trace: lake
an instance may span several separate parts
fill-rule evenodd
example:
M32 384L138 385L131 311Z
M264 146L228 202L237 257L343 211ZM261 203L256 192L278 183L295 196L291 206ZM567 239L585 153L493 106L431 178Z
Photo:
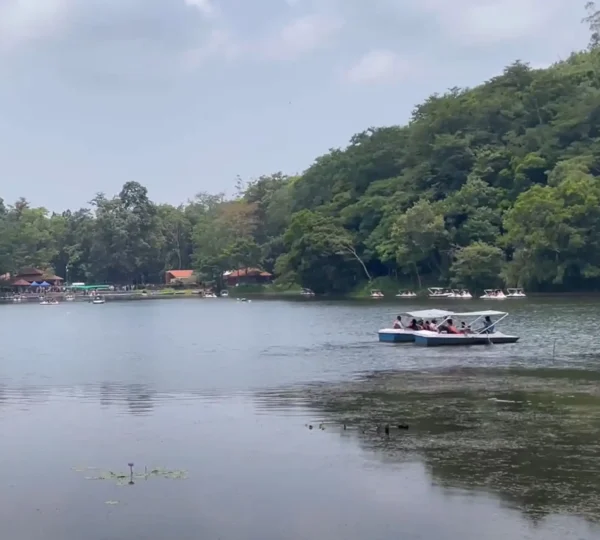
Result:
M0 429L2 434L0 494L0 519L6 540L368 540L600 539L600 311L597 299L560 298L495 301L303 301L210 299L155 300L98 305L67 303L58 306L0 305ZM425 348L377 343L377 329L389 326L400 311L428 307L473 310L485 308L511 311L500 330L522 336L520 343L469 348ZM390 424L389 436L381 427Z

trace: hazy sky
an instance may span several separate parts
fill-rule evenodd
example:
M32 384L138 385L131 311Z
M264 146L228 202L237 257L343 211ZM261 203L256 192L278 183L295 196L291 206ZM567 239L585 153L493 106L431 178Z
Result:
M116 194L125 181L134 180L144 183L155 201L179 203L201 191L231 191L237 174L246 179L273 172L299 173L330 148L344 146L352 135L371 126L405 123L413 107L431 93L455 86L474 85L501 72L503 67L518 58L540 67L551 63L586 45L588 33L582 21L584 0L453 0L0 0L0 196L10 203L20 196L56 211L85 205L97 191Z

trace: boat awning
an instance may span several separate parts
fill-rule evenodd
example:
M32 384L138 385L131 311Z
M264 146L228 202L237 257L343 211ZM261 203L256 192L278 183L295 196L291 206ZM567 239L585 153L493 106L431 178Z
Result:
M485 311L481 311L461 313L454 313L455 316L460 317L477 317L494 316L498 316L507 315L507 313L505 312L490 310Z
M422 310L418 311L406 312L406 314L412 317L416 318L429 319L444 318L453 315L453 312L448 311L444 310L434 309L427 310Z

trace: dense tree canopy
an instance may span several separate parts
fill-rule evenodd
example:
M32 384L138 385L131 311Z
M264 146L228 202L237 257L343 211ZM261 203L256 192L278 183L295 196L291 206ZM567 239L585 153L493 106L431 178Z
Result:
M452 89L443 95L433 95L415 109L408 125L369 129L353 137L345 149L334 149L319 158L298 178L276 173L247 183L236 197L227 200L223 195L200 194L180 208L151 202L143 185L129 181L113 199L99 193L88 208L53 215L43 208L32 208L24 199L10 205L0 200L0 274L28 266L47 268L71 280L137 283L160 281L166 269L194 268L206 279L219 281L224 270L257 265L275 273L281 282L294 283L322 292L344 293L362 283L385 276L418 286L435 283L478 288L507 285L542 290L596 289L600 284L600 13L590 3L586 20L591 30L590 48L546 69L534 69L517 61L500 75L473 89Z

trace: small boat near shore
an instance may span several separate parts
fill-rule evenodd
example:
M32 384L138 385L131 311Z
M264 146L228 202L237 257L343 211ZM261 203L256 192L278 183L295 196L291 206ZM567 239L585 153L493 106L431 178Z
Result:
M386 328L378 331L379 341L389 343L400 343L415 342L415 335L418 331L406 328L399 329L393 328ZM445 320L451 316L452 316L452 312L436 309L431 309L427 310L422 310L407 312L403 314L415 319L431 320L440 319Z
M403 291L399 291L398 295L397 293L396 296L398 298L413 298L417 297L417 294L413 291L409 290L405 290Z
M451 290L450 290L446 288L438 287L432 287L428 288L429 297L432 298L446 298L451 294Z
M482 299L503 300L507 298L507 297L501 289L487 289L485 290L484 291L484 295L480 296L481 300Z
M371 298L378 298L376 299L384 298L384 294L379 290L371 290L370 295Z
M473 297L471 293L468 290L464 289L452 289L450 293L448 294L447 298L454 299L472 299Z
M498 319L478 330L455 334L433 332L424 330L414 332L414 344L420 346L455 346L478 345L505 344L515 343L519 340L519 336L508 335L496 330L496 325L508 316L507 312L493 311L485 311L462 313L454 313L447 317L444 322L449 320L451 317L462 318L474 318L469 327L484 318L499 317Z
M527 297L522 288L507 288L506 298L525 298Z
M226 290L222 290L220 293L220 297L226 298L229 297L229 292Z
M94 304L105 304L105 300L104 298L99 296L95 296L92 300L91 303Z
M314 291L308 288L303 288L300 294L305 297L314 297L315 295Z

